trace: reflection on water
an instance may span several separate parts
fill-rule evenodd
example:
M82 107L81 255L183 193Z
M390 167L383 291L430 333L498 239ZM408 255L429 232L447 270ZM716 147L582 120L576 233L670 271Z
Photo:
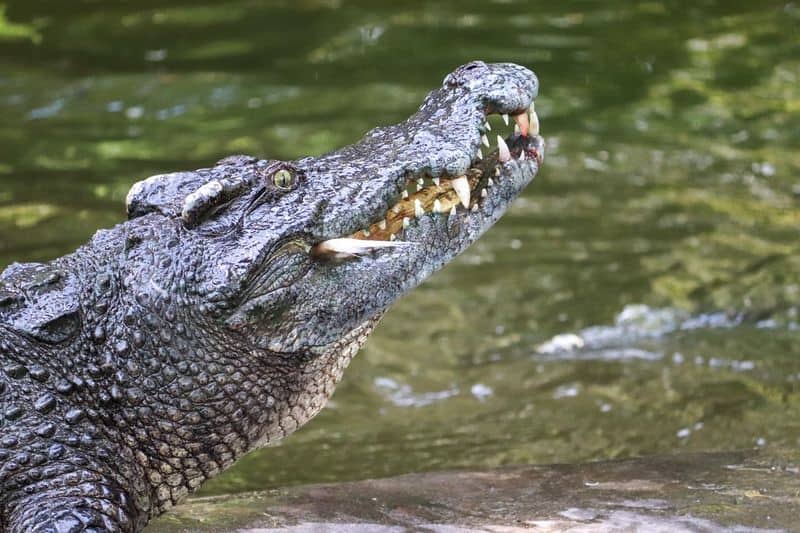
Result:
M287 158L324 152L357 139L371 127L404 119L452 67L475 58L515 61L536 69L543 86L537 105L550 152L542 173L496 228L461 258L399 303L389 314L350 369L330 408L286 443L252 455L203 490L209 494L312 481L352 479L422 470L611 458L645 454L776 445L796 448L800 434L800 363L797 325L800 294L800 151L800 9L794 2L478 2L346 2L313 0L256 4L242 0L223 4L48 2L8 2L0 17L0 263L51 258L76 248L98 229L123 219L123 201L130 183L154 173L207 166L231 152Z

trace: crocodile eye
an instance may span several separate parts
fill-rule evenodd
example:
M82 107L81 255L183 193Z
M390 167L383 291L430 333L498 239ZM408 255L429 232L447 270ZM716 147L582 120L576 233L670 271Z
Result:
M278 188L282 190L287 190L291 189L294 183L295 177L291 171L287 169L281 169L273 174L272 179L274 185Z

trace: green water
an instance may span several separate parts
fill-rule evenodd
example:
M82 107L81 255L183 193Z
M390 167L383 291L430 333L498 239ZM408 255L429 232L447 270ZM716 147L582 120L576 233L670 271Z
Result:
M254 453L202 490L208 494L420 471L527 463L570 462L661 453L768 447L796 448L800 442L800 102L800 3L783 1L603 2L571 1L346 2L337 0L266 2L107 2L44 0L7 3L0 11L0 264L21 260L46 260L74 249L98 229L122 221L124 197L133 181L164 171L203 167L232 152L286 158L325 152L359 138L369 127L403 120L450 69L473 58L523 63L539 73L542 89L537 105L549 151L540 176L495 228L465 254L395 306L352 365L328 409L282 445Z

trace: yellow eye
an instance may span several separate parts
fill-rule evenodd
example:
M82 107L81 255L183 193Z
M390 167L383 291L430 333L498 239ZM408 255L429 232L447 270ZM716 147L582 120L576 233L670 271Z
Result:
M292 172L286 169L281 169L274 173L272 179L275 186L280 189L285 190L291 189L294 183L294 176Z

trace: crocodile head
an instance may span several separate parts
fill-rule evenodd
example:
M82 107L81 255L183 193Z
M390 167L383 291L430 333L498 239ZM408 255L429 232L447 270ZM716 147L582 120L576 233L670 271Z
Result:
M290 161L261 160L240 155L225 159L210 169L156 176L135 185L128 197L128 213L133 219L157 211L182 227L180 237L193 257L181 263L194 265L193 282L200 307L229 333L243 336L252 347L278 354L309 353L323 349L380 315L400 297L469 246L498 219L538 171L544 149L532 103L538 92L538 80L531 71L518 65L471 62L445 77L442 87L431 92L415 114L400 124L373 129L356 143L326 155ZM518 128L505 138L489 132L487 115L513 116Z

